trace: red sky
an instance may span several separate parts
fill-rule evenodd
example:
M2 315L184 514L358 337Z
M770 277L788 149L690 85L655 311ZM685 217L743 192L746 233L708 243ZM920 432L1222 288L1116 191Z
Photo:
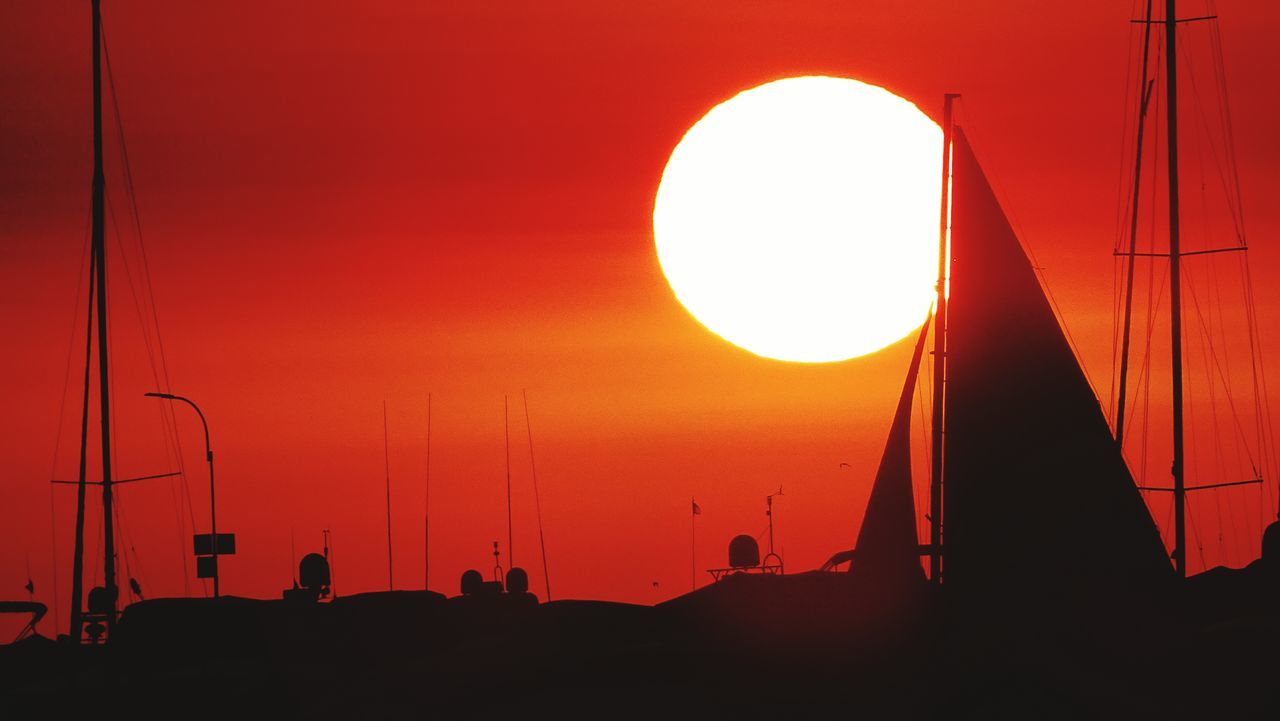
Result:
M193 6L107 0L104 19L172 389L199 401L210 420L217 459L220 529L237 532L240 555L223 561L224 592L271 598L290 583L290 534L301 552L319 549L322 528L332 529L339 592L386 587L382 401L389 401L396 586L421 588L427 392L433 393L431 586L452 593L462 569L491 567L490 541L506 537L502 395L510 394L517 563L539 575L529 456L520 392L527 387L554 595L651 602L689 589L689 497L699 499L698 568L721 565L730 535L764 529L764 496L782 484L777 533L790 569L810 569L854 539L909 352L908 342L848 363L810 366L759 359L712 336L678 306L656 263L650 228L653 197L666 158L685 130L715 103L770 79L807 74L842 75L885 86L937 116L944 91L964 92L961 116L998 194L1039 263L1094 382L1105 396L1110 380L1116 206L1122 179L1136 7L1098 0L1071 3L1056 15L1028 2L680 2L406 3L223 3ZM83 330L76 299L89 200L89 4L57 0L0 7L0 375L7 411L0 419L0 597L22 598L28 557L39 598L53 605L55 541L61 615L65 617L74 492L46 481L75 477ZM1217 2L1261 328L1280 324L1279 143L1275 135L1278 9L1261 2ZM139 272L112 121L108 126L108 188L125 241L109 230L119 476L170 471L151 373L124 264ZM153 481L121 489L131 568L150 596L184 594L181 482ZM1273 491L1246 489L1196 502L1203 552L1190 565L1243 564L1256 556L1256 532ZM1230 240L1197 210L1213 206L1218 177L1198 132L1196 97L1184 93L1188 246L1206 249ZM177 409L196 530L207 530L207 491L196 418ZM1163 485L1167 463L1157 370L1146 478ZM1236 480L1236 467L1192 466L1192 481ZM1207 28L1189 27L1188 53L1209 49ZM1205 102L1210 58L1194 56ZM1184 14L1204 15L1204 2L1186 0ZM69 351L73 379L60 417ZM1265 358L1280 358L1269 336Z

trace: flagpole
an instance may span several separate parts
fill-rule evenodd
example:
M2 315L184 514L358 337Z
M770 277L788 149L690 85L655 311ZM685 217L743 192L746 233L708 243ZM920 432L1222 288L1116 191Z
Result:
M691 591L696 590L696 527L697 507L696 501L691 496L691 566L690 571Z

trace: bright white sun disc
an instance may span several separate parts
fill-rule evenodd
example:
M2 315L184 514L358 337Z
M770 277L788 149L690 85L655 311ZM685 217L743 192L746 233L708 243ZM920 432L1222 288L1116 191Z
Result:
M940 128L913 104L877 86L845 78L799 77L774 81L746 91L714 107L685 134L666 164L655 200L654 233L659 262L677 298L697 320L724 339L761 356L790 361L817 362L838 361L870 353L899 340L923 323L935 291L942 135Z

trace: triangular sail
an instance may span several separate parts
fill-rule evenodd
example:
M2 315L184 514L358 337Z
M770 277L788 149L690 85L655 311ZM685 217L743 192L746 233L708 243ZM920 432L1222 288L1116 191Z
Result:
M877 583L924 581L924 574L920 563L910 461L910 422L915 385L929 324L925 322L916 343L910 366L885 447L855 546L850 572Z
M944 579L948 586L989 590L1001 586L1112 588L1130 587L1170 575L1171 567L1159 533L1120 453L1097 400L1062 331L1035 274L961 130L956 128L953 152L952 249L947 337L944 461Z

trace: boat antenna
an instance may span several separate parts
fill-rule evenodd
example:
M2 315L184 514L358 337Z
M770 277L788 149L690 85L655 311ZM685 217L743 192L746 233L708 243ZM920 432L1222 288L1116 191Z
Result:
M774 496L783 496L782 486L780 486L777 492L766 496L766 515L768 519L769 543L769 555L774 555L774 540L773 513L772 508Z
M930 581L940 585L942 577L943 465L944 403L945 388L947 307L949 245L951 150L954 126L953 105L959 94L949 93L944 95L943 136L939 229L939 254L936 290L933 355L934 359L931 442L930 526Z
M493 542L493 550L492 554L495 560L495 565L493 571L494 580L502 584L504 577L503 568L501 564L499 545L499 541L495 540Z
M504 443L506 459L506 487L508 531L508 554L509 564L514 568L513 540L511 480L509 429L508 396L504 393Z
M383 403L384 419L384 457L386 480L387 539L388 561L388 591L394 590L392 549L392 524L391 501L391 490L389 468L389 438L387 414L387 404L385 399Z
M331 543L330 539L331 533L330 529L322 529L323 539L323 554L325 558L329 563L330 573L330 599L337 599L335 579L333 568L332 554L330 549Z
M532 478L533 482L540 548L544 575L544 581L547 601L552 600L547 557L540 504L540 497L534 456L532 436L526 389L522 389L522 398L524 409L528 439Z
M429 392L426 396L426 500L422 505L422 589L430 591L431 585L431 396Z

